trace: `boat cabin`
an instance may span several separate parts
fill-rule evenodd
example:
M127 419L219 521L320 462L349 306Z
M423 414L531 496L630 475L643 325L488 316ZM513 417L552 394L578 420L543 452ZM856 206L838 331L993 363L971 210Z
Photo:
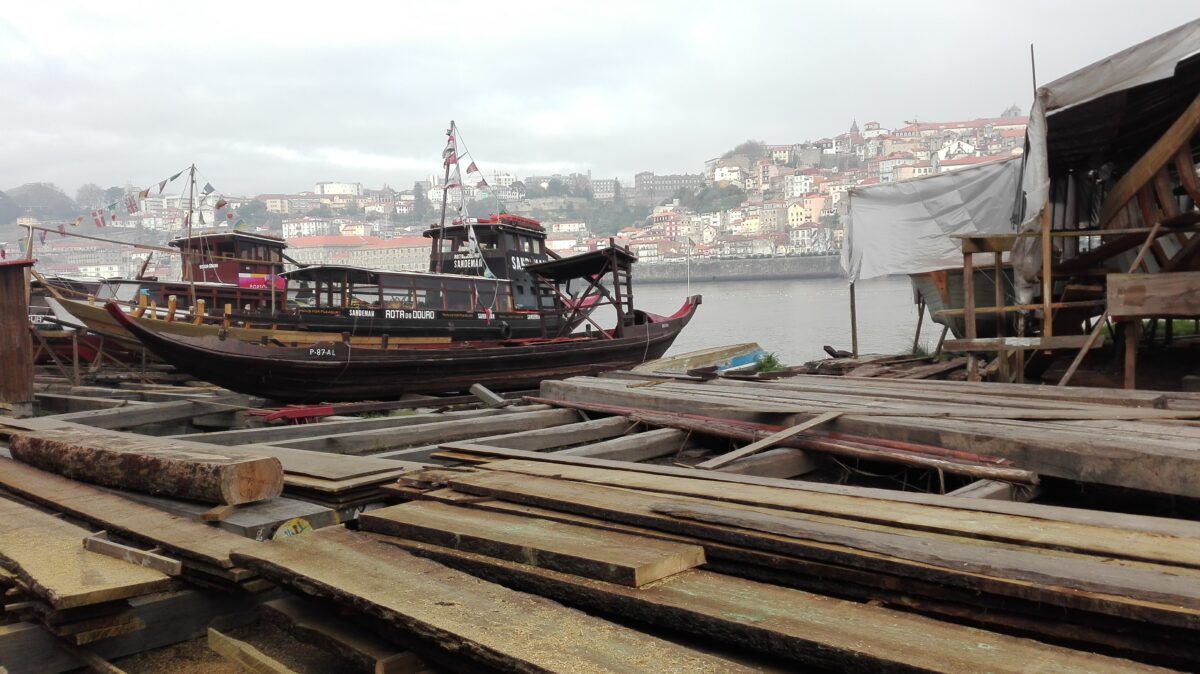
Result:
M288 246L283 239L270 236L227 230L219 230L171 240L169 245L180 249L183 260L182 273L184 282L206 282L228 284L249 289L268 289L273 278L276 287L282 289L285 283L277 277L283 270L283 250Z
M526 270L527 265L548 261L553 256L545 247L546 232L536 220L509 214L501 214L485 218L469 218L427 230L424 235L431 238L430 272L456 274L477 277L492 277L511 280L514 308L526 310L538 310L540 298L553 297L553 291Z
M287 306L302 313L316 313L358 318L409 318L416 312L429 317L473 317L477 312L508 313L514 311L512 285L508 280L455 274L374 270L340 265L323 265L290 271L282 274L289 284Z

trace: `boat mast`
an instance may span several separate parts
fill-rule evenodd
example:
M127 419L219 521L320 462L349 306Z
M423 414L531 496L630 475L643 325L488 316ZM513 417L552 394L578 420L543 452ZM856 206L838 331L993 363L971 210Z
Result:
M186 241L190 246L192 234L192 224L195 186L195 168L194 163L189 167L189 203L188 214L186 218ZM187 272L187 277L189 281L190 306L194 315L197 304L196 290L194 283L194 275L190 269L189 262L190 252L182 257L184 268Z
M454 144L456 132L455 122L451 120L450 127L447 132L448 140L448 145L444 153L445 174L443 184L443 197L441 207L441 213L437 241L438 252L436 270L437 274L442 272L444 232L449 186L448 187L451 163L450 158L445 152L457 152Z

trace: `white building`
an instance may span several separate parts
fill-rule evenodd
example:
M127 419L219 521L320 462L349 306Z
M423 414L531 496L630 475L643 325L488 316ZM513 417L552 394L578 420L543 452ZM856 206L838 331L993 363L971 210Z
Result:
M744 186L745 178L745 171L739 166L722 166L715 169L714 176L714 182L731 184L740 187Z
M363 193L363 188L361 183L334 182L320 182L315 184L315 193L318 195L340 195L361 196Z
M282 234L285 239L301 237L326 236L334 234L333 224L329 219L319 218L296 218L282 221Z
M551 233L584 233L588 231L586 223L582 221L569 221L550 224L549 229Z

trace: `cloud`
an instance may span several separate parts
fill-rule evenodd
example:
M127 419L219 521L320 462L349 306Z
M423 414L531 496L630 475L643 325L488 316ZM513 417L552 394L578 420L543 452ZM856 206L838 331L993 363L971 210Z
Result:
M993 115L1012 103L1029 106L1028 43L1036 43L1041 77L1047 81L1194 17L1187 3L1153 0L1133 7L1110 0L1052 3L1021 0L1001 6L942 2L830 4L773 2L445 3L238 3L216 0L198 11L190 5L68 2L15 4L0 21L0 73L5 102L0 111L0 188L32 181L54 181L70 192L81 183L146 183L194 162L227 193L308 190L315 181L335 179L404 186L439 170L444 128L454 118L481 169L536 173L592 169L594 175L630 177L637 171L699 171L703 161L748 138L792 143L842 132L854 118L894 125L911 118L943 119Z

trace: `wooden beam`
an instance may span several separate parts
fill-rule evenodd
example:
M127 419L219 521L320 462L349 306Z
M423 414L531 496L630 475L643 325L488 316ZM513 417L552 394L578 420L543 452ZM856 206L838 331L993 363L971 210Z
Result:
M1121 177L1105 197L1098 220L1101 227L1106 226L1119 210L1123 208L1155 175L1169 161L1175 160L1183 147L1200 128L1200 97L1199 95L1157 141Z
M792 448L777 448L737 460L718 469L719 471L744 475L752 475L779 478L790 478L812 472L818 468L819 464L812 453Z
M69 429L38 431L10 435L9 445L13 457L27 464L74 479L114 487L212 503L233 505L264 500L280 495L283 487L283 469L279 460L271 457L250 458L212 453L196 453L171 441L141 436L115 437Z
M235 560L278 582L368 613L378 624L400 630L411 640L415 651L435 665L454 671L485 667L504 670L574 673L596 671L598 662L613 671L643 671L649 662L660 671L738 674L754 670L567 608L551 601L512 590L414 556L362 534L334 527L268 544L249 546L232 553ZM422 579L420 583L395 582L398 575Z
M169 576L179 576L182 571L182 565L180 561L152 552L131 547L109 540L104 532L99 532L83 539L83 545L86 550L104 555L137 565L152 569Z
M774 446L782 441L831 421L840 416L841 412L826 412L815 416L801 423L776 433L738 449L719 456L696 465L696 468L712 470L719 468L738 459L751 455Z
M943 345L943 350L950 353L968 353L980 351L1013 350L1017 349L1030 350L1079 349L1087 340L1087 335L1062 335L1050 337L1006 337L947 340Z
M674 454L687 446L688 434L681 430L666 428L656 428L639 432L630 433L622 436L567 449L559 450L553 453L569 456L590 457L624 461L644 461Z
M107 429L125 429L152 423L176 421L214 413L227 412L254 406L252 397L239 394L231 394L200 399L172 401L89 411L58 415L53 418L58 421L77 423Z
M703 548L613 532L599 532L593 529L539 519L483 511L428 501L416 501L362 513L359 518L361 529L491 556L632 587L640 587L702 564L705 560Z
M243 669L256 674L295 674L295 671L259 650L246 642L227 636L210 627L207 632L207 644L212 650Z
M336 652L365 671L377 674L414 674L429 670L429 666L413 653L406 651L351 622L338 616L327 603L308 600L298 597L287 597L265 602L262 607L290 632L296 634L305 641Z
M1108 311L1115 320L1158 317L1190 318L1200 315L1200 272L1181 272L1165 274L1112 274L1108 275L1107 294Z

